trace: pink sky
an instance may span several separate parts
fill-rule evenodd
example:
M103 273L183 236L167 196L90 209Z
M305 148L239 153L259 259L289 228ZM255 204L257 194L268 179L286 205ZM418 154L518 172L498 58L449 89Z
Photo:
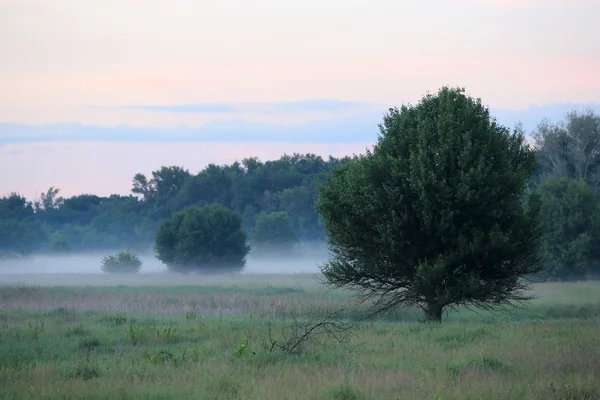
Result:
M203 2L188 0L1 0L0 5L0 122L36 125L65 122L111 126L123 123L138 126L200 126L209 121L241 118L247 121L291 124L330 118L334 112L294 112L260 113L249 111L225 114L178 113L119 109L118 106L212 103L272 103L322 98L372 103L371 111L416 101L428 91L435 91L442 85L462 86L492 108L515 109L560 102L584 103L600 100L600 47L596 43L600 33L600 1L592 0L344 0L306 0L298 3L271 0ZM0 147L0 195L16 190L30 197L55 184L67 195L83 192L127 193L133 172L147 173L165 164L181 165L195 172L210 162L225 163L244 157L278 158L284 152L315 152L323 155L334 150L322 144L252 143L204 143L191 144L111 143L13 143ZM339 155L363 149L371 143L339 145L335 150ZM10 132L0 130L0 143Z

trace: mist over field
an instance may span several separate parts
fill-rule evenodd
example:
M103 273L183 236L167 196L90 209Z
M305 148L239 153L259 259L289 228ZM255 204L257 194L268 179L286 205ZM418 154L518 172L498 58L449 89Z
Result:
M32 283L40 279L48 279L48 275L75 275L105 274L101 268L101 261L106 255L117 253L119 249L104 251L93 251L65 255L35 254L27 257L5 260L0 263L0 284L12 282ZM276 253L264 255L251 251L247 258L246 266L241 274L312 274L320 272L319 265L327 260L328 254L324 246L312 246L312 248L299 250L292 253ZM151 250L138 254L143 263L139 274L171 274L165 265L155 257ZM118 280L118 273L112 280Z

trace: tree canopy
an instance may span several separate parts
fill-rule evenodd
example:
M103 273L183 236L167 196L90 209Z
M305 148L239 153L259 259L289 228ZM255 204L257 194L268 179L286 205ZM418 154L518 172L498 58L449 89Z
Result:
M444 87L436 95L428 94L416 105L390 109L380 126L381 134L373 149L335 170L321 190L317 205L329 234L328 240L333 256L322 268L326 281L333 286L360 290L364 300L374 300L377 313L401 305L422 307L430 320L441 321L444 308L465 304L486 308L503 306L510 302L529 299L524 290L528 287L523 277L539 271L539 203L535 195L524 198L526 184L536 165L534 152L525 144L523 134L498 125L481 102L465 95L463 90Z
M283 251L290 250L297 241L296 236L292 228L291 220L287 212L275 212L268 214L262 214L257 218L255 227L251 231L251 238L253 247L265 252L276 251Z
M201 207L193 206L176 213L169 219L163 222L157 230L155 247L157 254L157 258L166 264L170 270L177 272L190 272L194 271L211 272L220 271L218 272L240 271L245 267L245 258L250 249L246 242L246 235L242 229L242 220L239 214L219 204L211 204Z
M48 234L37 217L32 203L27 201L24 197L16 193L13 193L8 196L0 198L0 251L5 251L9 250L23 254L34 251L42 246L48 241Z
M545 276L553 279L574 280L590 277L596 278L600 277L600 197L597 192L582 179L577 180L566 178L549 177L538 189L542 202L542 223L543 227L542 256Z
M542 178L550 176L563 177L574 179L582 179L596 190L600 189L600 117L591 110L581 111L573 110L565 115L564 120L554 124L545 119L539 125L534 135L537 158L539 165L539 174Z

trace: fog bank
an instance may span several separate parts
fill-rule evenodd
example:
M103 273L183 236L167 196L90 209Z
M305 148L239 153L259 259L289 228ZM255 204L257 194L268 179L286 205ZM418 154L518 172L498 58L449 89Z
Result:
M104 274L101 268L102 259L107 255L117 253L118 249L113 251L91 252L63 255L34 255L20 258L0 260L0 282L3 275L76 274ZM327 250L323 247L313 247L289 254L256 255L251 252L248 256L246 266L242 274L311 274L320 272L319 266L328 259ZM143 263L140 274L154 274L169 273L167 266L157 259L152 252L138 254Z

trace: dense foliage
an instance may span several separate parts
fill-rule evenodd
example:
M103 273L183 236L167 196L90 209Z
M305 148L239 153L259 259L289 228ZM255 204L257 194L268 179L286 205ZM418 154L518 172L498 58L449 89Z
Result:
M527 287L521 278L539 270L538 254L539 242L538 216L539 204L535 195L523 202L526 184L536 166L534 153L524 142L524 136L519 132L512 133L495 122L481 102L465 95L463 90L443 88L435 95L426 95L418 105L392 109L384 118L380 137L373 150L355 158L354 162L338 168L323 188L316 207L324 217L333 258L322 267L325 278L331 285L359 290L366 299L376 299L378 312L400 305L416 305L424 309L430 320L440 321L445 307L463 304L485 307L527 298L523 291Z
M103 258L102 263L102 270L107 273L135 273L139 272L143 264L141 260L135 254L125 251L121 251L114 255L109 255Z
M532 181L538 185L537 189L542 201L541 213L543 229L542 252L543 278L571 280L589 278L598 278L599 273L600 203L600 116L588 109L587 111L573 111L566 114L564 120L553 124L546 120L541 122L534 135L538 167Z
M255 226L251 231L251 237L253 248L261 252L267 253L273 251L281 252L282 251L289 251L297 241L297 239L293 229L291 220L287 212L275 212L268 214L261 214L257 219Z
M48 240L48 234L30 202L23 197L16 194L10 194L12 195L0 198L0 252L5 252L10 251L22 253L26 253L37 250L45 244Z
M151 179L137 173L133 179L132 196L113 195L108 197L85 194L64 198L58 196L59 190L53 187L42 194L41 198L31 201L16 193L0 198L0 252L21 252L106 250L121 248L147 249L153 247L157 228L162 221L189 206L218 203L240 214L244 231L248 236L259 215L280 212L288 213L295 237L303 241L322 241L326 235L322 222L314 207L318 185L322 182L326 173L347 160L330 157L327 161L313 154L300 155L283 155L279 160L262 162L255 158L250 158L225 166L211 164L195 175L179 167L163 167L153 172Z
M573 179L582 179L596 190L600 189L600 116L588 110L583 112L573 111L566 114L564 121L554 124L546 120L542 121L534 134L536 145L536 153L539 166L537 173L538 181L542 181L549 176L563 177Z
M566 178L560 178L550 177L538 189L542 202L542 220L544 236L542 251L543 262L545 269L543 275L549 278L573 280L600 277L600 196L585 181Z
M195 271L210 272L222 272L241 271L245 265L245 258L250 249L246 242L246 235L242 229L242 219L239 214L219 204L211 204L200 207L192 206L174 214L160 225L157 232L155 248L157 253L157 258L167 265L170 270L176 272L191 272Z

